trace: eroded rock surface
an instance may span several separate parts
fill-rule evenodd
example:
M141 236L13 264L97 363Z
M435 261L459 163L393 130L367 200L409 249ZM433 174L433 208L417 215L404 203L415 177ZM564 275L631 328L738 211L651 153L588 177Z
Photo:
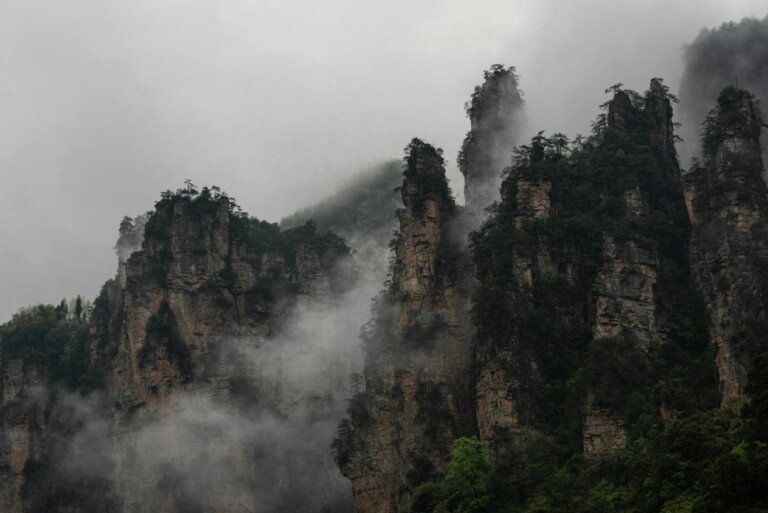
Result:
M710 115L704 138L704 161L685 175L687 205L693 225L691 248L691 262L693 273L704 298L709 316L709 339L714 348L724 404L732 404L744 398L748 367L751 357L766 348L764 336L768 327L768 206L766 185L761 178L763 167L759 142L762 119L751 95L743 90L727 87L720 96L717 107Z

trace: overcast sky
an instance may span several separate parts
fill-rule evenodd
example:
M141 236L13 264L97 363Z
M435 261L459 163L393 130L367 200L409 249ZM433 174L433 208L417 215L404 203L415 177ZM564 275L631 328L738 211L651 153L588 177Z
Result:
M162 190L180 187L187 176L199 185L217 184L234 196L250 214L273 221L332 192L349 174L371 162L402 155L402 149L414 135L445 148L455 191L463 187L454 166L456 153L469 126L462 108L485 68L496 62L517 66L529 111L530 131L587 132L607 87L620 81L629 87L644 91L651 76L662 76L675 91L681 75L681 48L704 27L768 13L766 0L461 0L327 0L283 1L259 0L0 0L0 311L0 323L21 306L83 294L92 299L117 267L113 249L120 218L150 210Z

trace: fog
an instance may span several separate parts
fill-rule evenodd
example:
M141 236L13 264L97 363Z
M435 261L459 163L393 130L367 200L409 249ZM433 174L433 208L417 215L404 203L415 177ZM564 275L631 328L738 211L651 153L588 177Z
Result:
M362 370L362 350L358 338L360 326L370 313L369 300L381 286L383 269L376 269L369 280L361 277L352 288L332 301L305 295L289 307L271 336L231 335L218 342L194 380L162 402L137 409L115 421L114 397L99 392L83 395L52 386L35 385L20 394L25 408L47 402L49 434L39 444L45 447L38 472L29 480L30 492L26 500L32 511L49 503L79 511L158 511L168 507L189 513L213 511L333 511L339 513L351 510L351 485L340 473L331 454L331 445L351 394L351 376Z
M273 221L330 193L343 180L365 164L402 155L402 148L416 135L445 150L454 192L463 189L454 159L469 125L462 107L490 64L498 62L518 68L531 131L587 132L607 87L617 82L644 91L651 76L663 76L674 93L682 75L682 48L704 28L748 16L766 16L766 0L649 0L602 2L595 0L510 1L506 0L387 2L331 0L321 2L149 0L122 2L111 0L0 0L0 217L0 322L5 320L21 305L55 301L81 293L91 298L114 270L114 243L121 218L150 210L161 190L178 188L188 176L197 184L217 184L230 193L253 215Z

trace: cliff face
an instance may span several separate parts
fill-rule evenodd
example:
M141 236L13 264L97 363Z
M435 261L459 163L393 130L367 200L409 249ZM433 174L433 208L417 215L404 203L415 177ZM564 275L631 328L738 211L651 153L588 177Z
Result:
M367 309L368 290L360 289L349 248L336 235L319 233L312 223L281 232L276 225L247 218L226 197L205 189L199 194L191 188L164 194L151 215L122 220L117 248L119 268L116 278L106 283L87 322L79 302L74 314L66 305L29 307L1 327L0 380L2 391L0 442L1 511L133 512L258 511L349 511L351 491L330 457L329 449L349 393L349 375L361 369L358 333Z
M352 398L349 420L342 423L335 454L345 475L352 480L356 511L408 511L414 488L444 475L451 441L462 434L478 434L481 439L497 445L525 429L537 429L562 436L561 442L590 456L622 448L636 425L653 415L682 408L689 391L655 381L660 372L685 373L691 368L669 369L681 352L698 358L704 351L702 332L689 327L703 324L688 269L688 241L690 234L674 147L671 99L661 81L654 79L644 96L617 88L593 136L571 150L561 133L548 138L540 134L516 151L501 186L501 201L483 227L471 236L475 267L456 266L464 254L450 234L455 207L446 197L441 157L431 148L415 140L406 159L400 232L393 242L395 256L391 285L380 299L365 335L365 388ZM469 291L473 291L473 333L466 329ZM479 183L467 175L468 191ZM457 227L460 241L467 223ZM653 395L661 389L661 403Z
M687 270L687 242L689 231L674 151L671 103L662 82L654 79L644 96L617 88L593 137L568 152L563 136L535 136L530 145L520 147L502 185L502 200L496 212L473 239L479 284L475 299L477 370L477 413L480 435L489 440L501 431L529 426L551 430L577 413L570 409L578 397L580 405L581 445L587 455L624 446L632 419L625 399L610 390L620 388L627 397L650 387L647 375L615 377L627 371L616 367L624 359L635 359L636 368L646 367L670 338L683 345L694 335L683 333L681 321L697 323L692 286Z
M91 359L104 375L113 406L111 437L115 490L123 502L123 512L231 511L237 507L253 510L269 507L290 511L318 510L348 500L348 491L326 453L343 410L348 375L357 369L355 336L333 348L324 346L323 319L333 318L332 311L351 286L352 263L348 248L337 238L317 233L311 225L281 233L275 225L246 219L233 212L227 198L177 197L163 199L147 223L143 247L128 258L115 281L107 284L94 310L91 332Z
M27 463L39 457L42 433L46 428L46 418L45 414L47 402L40 387L46 382L47 374L46 369L20 358L2 359L2 343L0 339L0 357L2 401L0 405L0 417L3 421L0 425L0 478L3 484L0 488L0 510L9 513L19 513L23 512L22 489L25 483L25 467Z
M705 126L704 143L704 161L685 175L686 200L693 226L691 245L691 266L709 313L709 340L715 351L723 402L727 404L744 398L748 366L752 357L767 348L763 335L768 327L768 215L767 189L761 178L763 166L759 141L762 119L753 99L747 91L727 87L720 95L716 109L711 113Z
M456 208L447 185L442 157L433 147L416 139L409 145L401 193L405 208L399 213L400 231L392 243L395 253L390 286L379 299L372 321L365 330L365 389L352 399L351 423L344 425L335 448L343 472L352 482L356 511L377 512L405 511L408 507L412 490L421 483L443 475L447 465L451 441L457 437L474 433L471 391L471 324L469 320L469 286L466 256L461 244L461 233L455 233Z

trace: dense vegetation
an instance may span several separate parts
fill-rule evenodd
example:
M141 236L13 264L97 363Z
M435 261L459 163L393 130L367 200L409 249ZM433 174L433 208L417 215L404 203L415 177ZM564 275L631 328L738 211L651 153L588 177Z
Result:
M655 143L656 123L650 104L673 101L662 86L643 95L617 87L611 89L615 97L605 105L609 112L598 118L593 135L587 139L580 138L570 147L562 133L548 138L541 133L516 150L513 166L506 171L502 200L482 230L472 237L479 285L475 298L475 322L479 346L488 348L488 358L495 358L497 348L511 347L528 355L540 365L542 386L534 386L521 401L538 411L522 411L528 420L561 430L563 438L578 442L581 394L589 390L596 394L596 403L621 413L633 402L643 402L631 408L645 410L656 400L651 396L663 386L667 400L676 404L690 403L693 391L678 388L701 383L699 362L708 361L703 352L706 346L703 317L688 274L687 247L690 229L678 180L679 172L672 145ZM658 255L658 301L661 313L669 322L671 343L647 353L638 350L634 341L593 340L588 314L591 289L603 261L606 235L618 243L629 242ZM515 221L523 207L516 204L517 188L519 182L550 183L552 207L549 217L533 219L519 226ZM546 251L559 268L553 274L534 267L534 284L529 288L518 281L514 273L516 259L536 260L540 253ZM625 195L635 190L647 204L641 216L627 211ZM617 372L628 380L620 383L605 381ZM655 383L659 376L671 374L676 382ZM630 384L631 375L637 375L637 383ZM642 392L643 400L629 392ZM627 416L639 418L638 412Z
M452 192L445 176L444 161L442 149L434 147L418 138L414 138L404 150L403 178L401 187L403 191L403 202L413 202L407 206L414 212L423 214L427 197L439 200L442 209L449 213L455 211L456 207Z
M533 430L523 430L497 437L485 448L475 440L459 439L455 444L448 476L441 482L422 485L414 494L412 513L446 512L541 513L658 513L693 513L768 512L768 490L764 481L768 471L768 355L755 360L750 376L750 399L737 413L714 409L673 417L666 425L656 424L642 436L630 442L626 449L594 459L572 453L552 436ZM465 497L474 497L475 503L461 502ZM459 472L464 476L460 481L450 477Z
M151 214L146 221L145 237L159 239L167 239L169 224L173 218L173 208L177 205L182 205L184 214L195 217L201 222L216 222L216 214L225 209L230 225L231 233L234 241L248 246L258 254L283 254L289 262L294 262L300 244L308 244L316 248L319 254L323 255L326 251L335 249L346 250L346 244L342 238L330 231L320 231L314 221L308 220L298 226L282 230L277 223L272 223L252 217L237 204L235 199L216 186L199 189L187 179L186 186L175 191L166 191L162 193L161 198L156 204L156 212Z
M39 365L43 376L49 374L51 382L75 389L88 385L88 355L87 344L88 328L87 321L91 306L79 296L75 299L70 301L62 300L59 305L41 305L20 309L10 321L0 327L0 338L2 345L0 365L5 366L12 358L22 358L26 365L34 364Z
M511 350L518 362L506 368L521 386L516 390L520 419L528 428L512 432L499 430L488 440L489 462L476 458L478 476L483 474L488 506L461 508L449 499L457 493L450 480L422 485L414 495L412 512L473 511L585 512L590 511L684 512L695 511L756 511L767 506L760 476L767 475L765 432L755 428L764 422L764 393L757 392L764 377L753 382L752 401L738 415L721 411L711 355L707 349L706 322L688 271L689 224L682 200L670 107L675 100L657 79L643 96L618 85L607 90L613 93L589 138L578 137L571 145L562 133L547 137L541 133L516 150L512 166L506 170L501 202L493 207L489 220L472 238L479 285L473 302L479 359L503 358L503 350ZM667 325L666 341L647 346L626 336L593 338L589 314L594 284L604 260L606 236L620 244L631 243L657 256L656 313ZM581 445L582 422L586 406L606 408L622 420L629 432L627 448L596 458L584 458ZM528 213L517 203L520 183L551 184L551 210L547 217L515 222ZM533 261L531 285L518 281L515 262ZM544 251L556 265L554 270L539 269L537 262ZM627 199L628 190L644 199L633 213ZM759 359L753 374L765 373L765 359Z

